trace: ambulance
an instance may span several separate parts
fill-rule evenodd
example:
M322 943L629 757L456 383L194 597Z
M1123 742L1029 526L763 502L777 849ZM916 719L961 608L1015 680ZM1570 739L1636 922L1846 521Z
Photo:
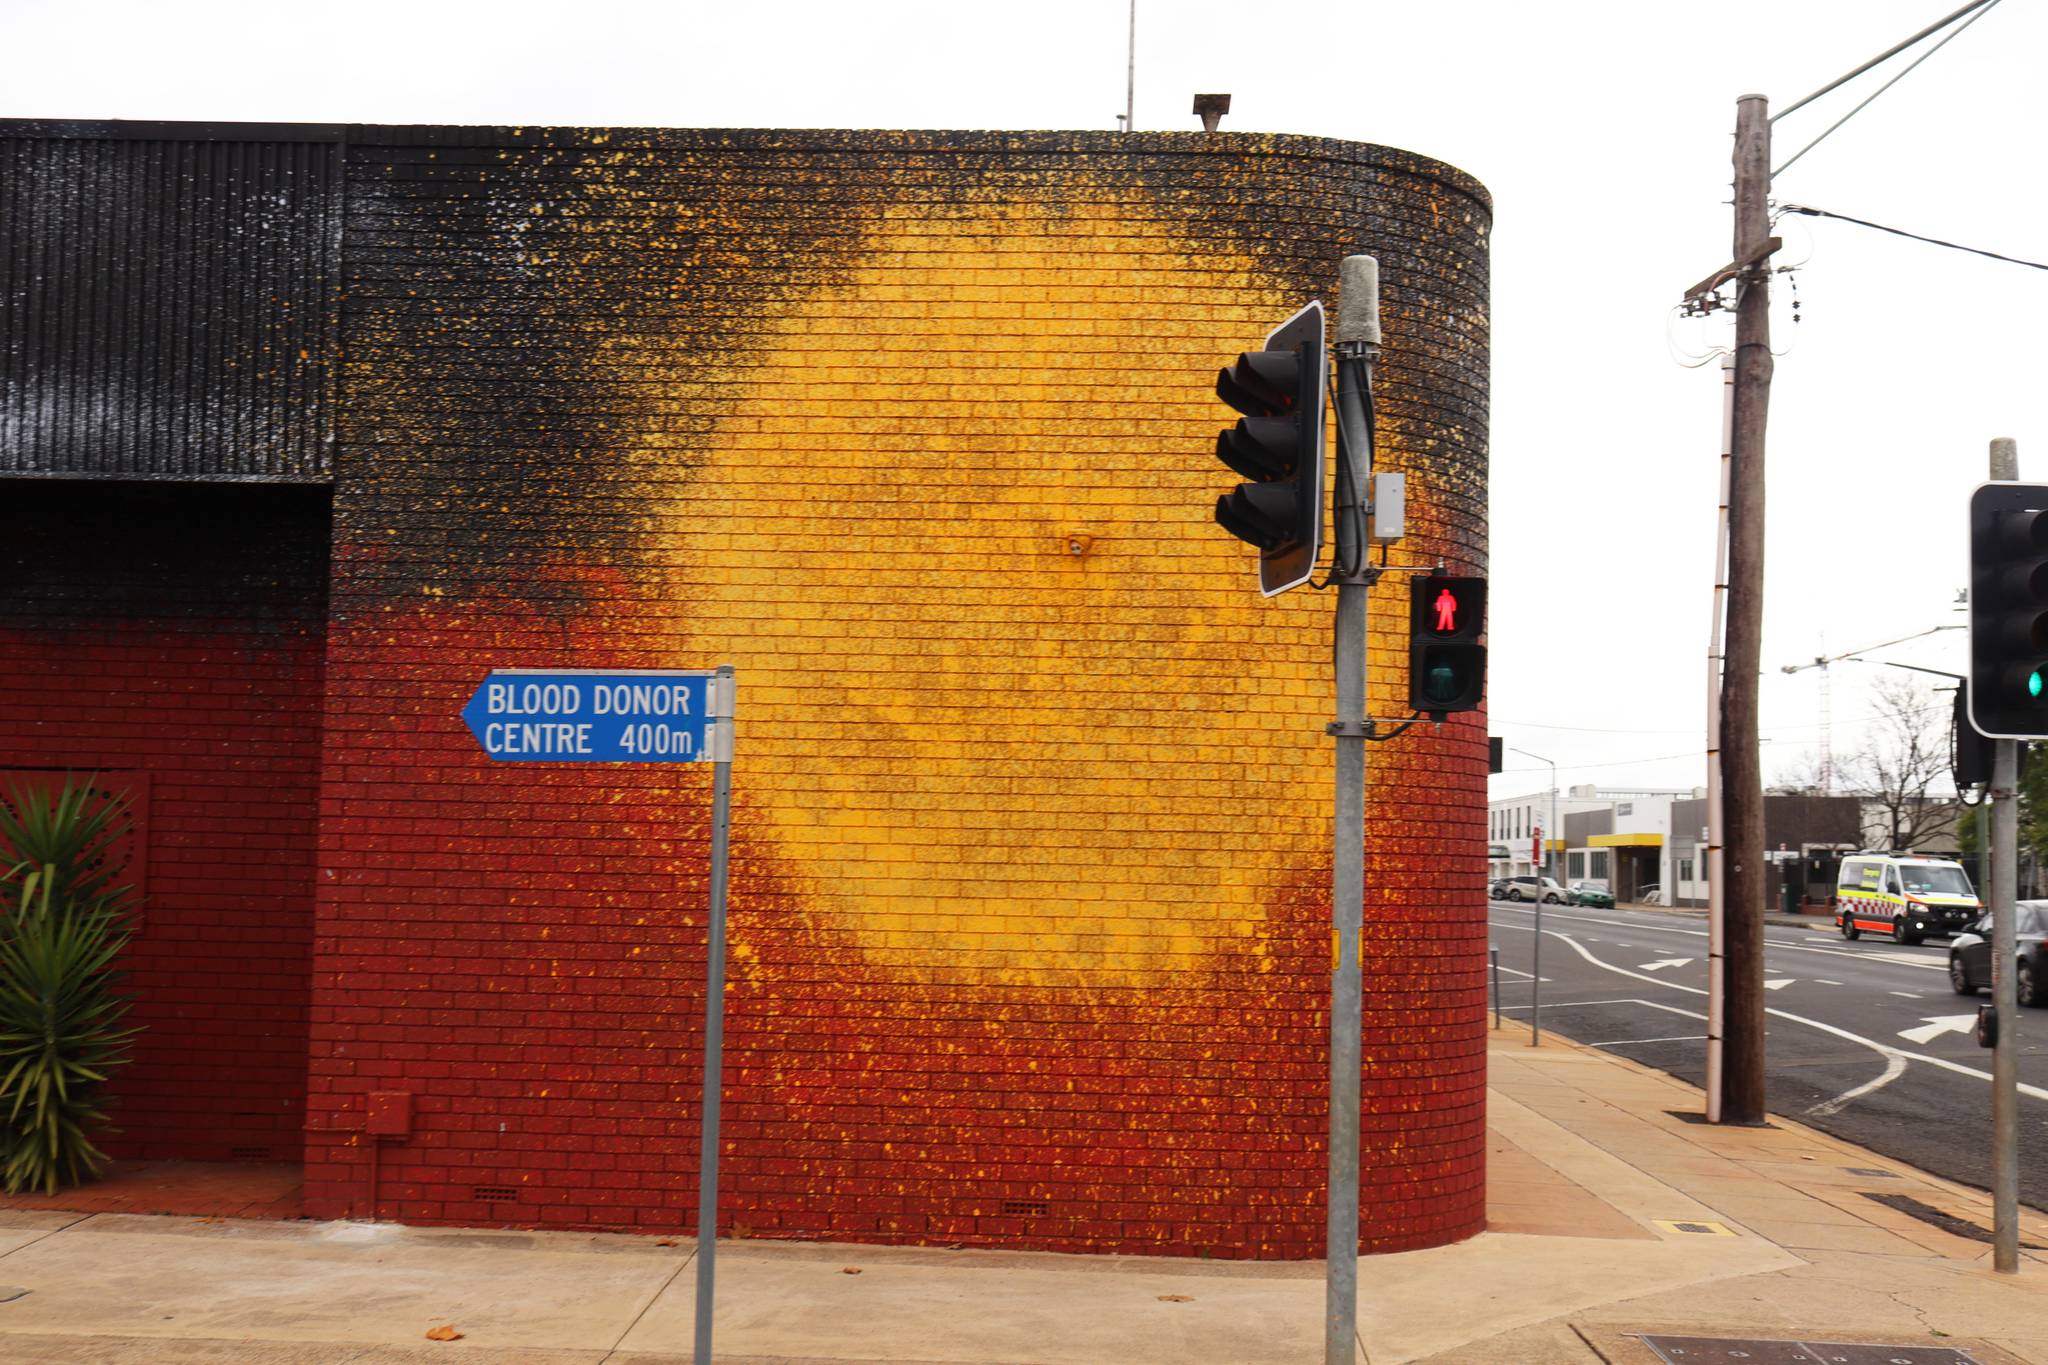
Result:
M1982 916L1981 904L1963 868L1951 859L1868 852L1845 856L1841 862L1835 907L1835 922L1843 937L1853 941L1864 932L1886 933L1903 944L1918 944L1927 933L1953 934Z

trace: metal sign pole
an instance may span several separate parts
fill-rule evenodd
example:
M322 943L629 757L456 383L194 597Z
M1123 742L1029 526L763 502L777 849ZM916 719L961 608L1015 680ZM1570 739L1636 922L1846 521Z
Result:
M1532 952L1532 1023L1531 1046L1540 1046L1541 975L1540 960L1541 955L1543 888L1539 872L1534 897L1534 914ZM1537 830L1536 851L1532 853L1532 859L1540 856L1542 830Z
M711 721L710 747L715 763L710 870L700 1142L700 1176L697 1210L698 1240L696 1271L694 1365L711 1365L717 1221L717 1174L719 1146L725 983L728 848L735 683L734 666L721 664L716 670L709 709Z
M1992 916L1992 997L1997 1030L1993 1058L1992 1106L1994 1229L1994 1271L2012 1275L2019 1271L2017 1121L2018 994L2016 986L2017 758L2019 742L2009 739L1994 740L1992 781L1989 788L1990 818L1996 842L1989 890Z
M491 670L461 711L462 719L493 762L650 763L715 762L709 878L703 1078L700 1106L700 1165L694 1359L697 1365L711 1365L727 921L727 873L736 686L734 666L722 665L713 670L507 669Z
M1337 719L1328 729L1335 739L1330 1046L1326 1230L1325 1365L1349 1365L1358 1358L1357 1295L1360 1182L1360 1119L1362 1076L1362 919L1365 884L1368 595L1377 574L1371 567L1364 519L1373 455L1370 407L1371 372L1380 344L1377 262L1372 257L1355 254L1341 262L1336 354L1340 485L1337 491L1336 553L1330 576L1337 584L1334 650Z
M2020 743L2008 737L1993 741L1991 779L1986 792L1991 839L1988 859L1988 906L1992 916L1992 1015L1995 1028L1991 1087L1993 1216L1994 1220L1993 1267L1996 1273L2015 1274L2019 1271L2018 1198L2018 1113L2017 1056L2019 1045L2016 926L2018 826L2017 796ZM2019 474L2016 441L1998 437L1989 443L1989 476L1992 481L2018 482Z

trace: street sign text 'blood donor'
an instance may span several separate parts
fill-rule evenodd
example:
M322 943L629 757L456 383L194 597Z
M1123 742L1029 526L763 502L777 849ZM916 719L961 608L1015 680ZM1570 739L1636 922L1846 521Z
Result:
M707 671L644 670L625 672L566 670L501 670L490 673L462 710L464 721L491 759L505 761L686 762L716 759L712 721L723 709L714 706L715 676Z

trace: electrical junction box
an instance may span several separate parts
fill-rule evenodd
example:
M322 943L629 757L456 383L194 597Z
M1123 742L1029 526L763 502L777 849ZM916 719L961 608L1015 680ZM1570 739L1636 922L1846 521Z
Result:
M384 1137L408 1137L412 1128L412 1104L413 1096L410 1092L375 1091L367 1093L364 1131L371 1136Z
M1390 542L1400 539L1405 534L1405 473L1375 473L1371 479L1371 511L1368 539L1375 542Z

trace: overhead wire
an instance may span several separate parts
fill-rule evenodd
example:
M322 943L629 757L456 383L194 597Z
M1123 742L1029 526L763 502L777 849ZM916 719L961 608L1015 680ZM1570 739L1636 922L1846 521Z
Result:
M1673 323L1685 315L1686 304L1680 303L1672 306L1666 318L1665 336L1667 348L1674 363L1689 369L1696 369L1731 352L1731 348L1716 346L1703 353L1695 353L1682 349L1674 332Z
M1929 244L1960 251L2039 270L2048 270L2048 264L2013 257L1984 249L1970 247L1849 216L1801 204L1787 204L1779 206L1778 213L1837 219Z
M1901 50L1974 8L1978 10L1905 68L1835 122L1784 163L1771 170L1770 178L1774 180L1778 175L1792 166L1862 110L1976 22L1998 4L2001 0L1978 0L1978 2L1950 16L1934 26L1886 53L1835 84L1840 84ZM1809 101L1800 101L1802 105Z
M1973 0L1960 8L1816 91L1788 106L1770 119L1772 123L1793 113L1874 67L1972 11L1997 2L1997 0Z

